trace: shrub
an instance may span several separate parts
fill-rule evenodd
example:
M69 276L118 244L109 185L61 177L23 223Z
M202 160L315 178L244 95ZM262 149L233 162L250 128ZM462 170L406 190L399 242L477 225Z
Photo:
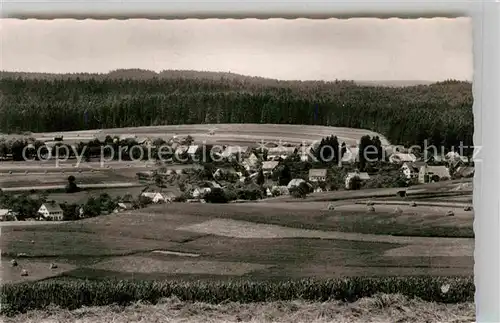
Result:
M114 304L125 305L138 301L155 303L164 298L176 296L182 301L201 302L216 304L227 301L246 303L253 302L283 301L299 299L322 302L333 299L351 301L381 293L391 294L398 293L411 297L418 297L426 301L449 303L470 302L474 300L475 287L473 277L434 277L418 276L416 277L385 277L381 278L357 277L343 279L321 280L308 279L285 281L181 281L101 280L97 281L83 280L70 280L30 282L3 285L0 297L2 314L12 314L55 306L71 310L85 306L102 306ZM444 293L441 287L449 285Z
M209 203L227 203L230 201L229 200L225 193L223 189L219 188L214 188L204 195L204 200Z

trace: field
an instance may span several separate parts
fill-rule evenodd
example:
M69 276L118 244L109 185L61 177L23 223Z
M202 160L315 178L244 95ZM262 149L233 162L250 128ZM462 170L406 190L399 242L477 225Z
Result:
M277 203L256 202L224 205L179 203L151 206L145 209L67 223L35 226L2 227L2 257L7 260L19 254L26 254L19 260L20 268L27 262L55 262L62 267L70 265L61 275L71 278L103 279L110 277L152 279L184 279L191 280L249 278L256 280L315 278L329 279L350 276L410 276L414 275L465 276L472 274L473 264L473 212L450 206L403 205L399 207L403 213L393 213L395 205L374 198L375 211L371 211L357 200L344 200L335 202L335 210L328 210L328 202L309 202L301 201ZM4 282L21 282L28 279L5 269ZM454 210L455 216L445 215L450 209Z
M311 302L299 300L244 304L231 302L222 304L210 304L199 302L194 303L184 302L175 297L165 299L154 305L139 302L127 307L111 306L82 308L72 311L54 308L47 311L34 311L11 318L5 318L5 323L24 322L28 323L41 322L73 322L77 321L82 323L129 322L155 322L159 323L168 322L194 322L207 323L232 322L271 323L306 322L315 323L338 322L352 323L371 322L412 322L416 323L441 322L469 323L474 321L475 315L475 307L473 302L458 304L442 304L430 303L400 295L378 294L372 297L366 297L352 303L347 303L339 301L317 302Z
M205 142L213 144L256 145L262 141L278 143L277 141L281 139L283 143L293 143L297 144L305 141L310 145L312 142L333 134L339 138L339 141L344 141L348 144L355 144L363 135L380 136L383 145L389 144L385 137L371 131L362 129L304 125L252 124L199 124L195 125L177 125L108 129L52 133L37 133L33 134L34 137L41 140L52 138L56 135L63 135L69 139L76 139L80 137L96 136L100 139L104 139L108 135L132 134L142 138L146 137L170 139L175 135L184 136L190 135L194 138L196 142ZM210 130L215 130L213 135L209 134Z

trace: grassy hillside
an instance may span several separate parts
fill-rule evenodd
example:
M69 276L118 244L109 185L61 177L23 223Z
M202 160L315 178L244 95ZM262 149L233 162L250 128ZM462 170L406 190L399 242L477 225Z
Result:
M139 70L118 70L103 75L89 74L53 75L3 72L0 86L3 96L0 102L0 132L19 132L24 131L41 132L174 124L239 123L295 124L322 125L368 129L383 134L392 142L403 144L421 144L428 138L433 145L458 146L462 140L465 144L472 144L473 123L471 83L451 81L432 84L401 87L359 85L352 81L323 82L319 81L282 81L223 73L188 71L165 71L158 73Z

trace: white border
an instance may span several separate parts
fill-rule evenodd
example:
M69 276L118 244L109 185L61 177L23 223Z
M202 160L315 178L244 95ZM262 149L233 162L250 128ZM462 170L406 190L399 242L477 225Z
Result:
M499 199L500 185L499 158L497 150L500 139L498 106L500 102L499 89L500 84L499 47L500 7L496 2L467 0L457 1L396 1L392 0L376 1L303 1L203 1L94 1L22 1L2 0L0 4L1 16L12 18L72 18L83 19L88 18L107 19L148 18L152 19L169 18L241 18L250 17L263 19L272 17L291 18L368 17L445 17L468 16L473 17L474 47L474 145L482 148L478 157L482 162L476 164L476 174L474 179L475 239L476 322L500 322L500 242Z

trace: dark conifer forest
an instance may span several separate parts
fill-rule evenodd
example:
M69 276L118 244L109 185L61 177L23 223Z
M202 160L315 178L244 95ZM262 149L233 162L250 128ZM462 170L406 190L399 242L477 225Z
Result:
M449 81L425 85L398 87L360 85L350 81L323 82L319 81L282 81L231 74L188 71L166 71L158 73L139 70L120 70L104 74L78 74L64 75L3 72L0 84L0 132L6 133L64 131L104 128L186 124L221 123L265 123L321 125L370 129L380 133L393 143L410 145L420 144L427 139L432 144L450 147L460 145L461 140L466 145L472 145L473 130L472 87L469 82Z

